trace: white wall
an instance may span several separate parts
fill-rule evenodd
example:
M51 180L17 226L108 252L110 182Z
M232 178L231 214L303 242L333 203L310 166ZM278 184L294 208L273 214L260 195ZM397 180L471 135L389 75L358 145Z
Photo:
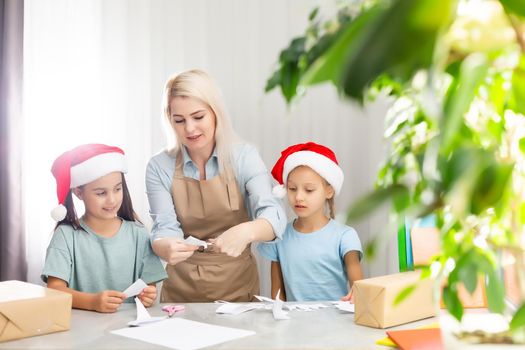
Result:
M340 213L356 198L371 189L386 147L382 135L386 103L377 102L362 109L356 105L340 101L333 86L322 86L311 89L299 103L288 108L278 92L264 93L265 83L276 64L280 50L305 29L309 12L317 3L328 13L333 13L334 1L294 0L198 0L194 1L172 0L85 0L72 2L64 0L26 0L26 107L27 123L26 156L28 173L39 174L39 181L26 179L28 204L27 211L31 281L38 279L48 234L53 224L47 213L55 204L53 179L49 173L51 162L61 152L82 142L106 142L122 146L133 160L127 177L138 213L149 224L144 184L144 169L149 157L164 146L165 140L161 125L160 101L164 82L171 74L190 68L201 68L209 71L221 87L236 130L246 140L256 145L268 167L272 167L281 150L290 144L307 141L323 143L336 152L346 177L343 191L335 203ZM374 235L381 234L383 247L375 261L364 260L365 275L370 276L397 271L397 262L394 229L388 226L386 213L382 212L355 225L363 244ZM264 295L269 291L267 264L262 261L261 268ZM61 133L52 135L39 132L45 125L60 128ZM34 153L35 146L45 144L45 152ZM38 198L34 198L34 191L42 191Z

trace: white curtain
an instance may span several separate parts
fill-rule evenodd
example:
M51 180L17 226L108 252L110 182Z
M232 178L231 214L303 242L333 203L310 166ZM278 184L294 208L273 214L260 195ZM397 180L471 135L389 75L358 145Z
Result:
M29 281L38 281L53 223L48 212L56 205L55 184L49 170L54 158L64 151L81 143L100 142L121 146L129 156L130 168L127 178L136 210L146 224L150 224L144 182L144 170L149 157L164 146L165 140L161 124L160 102L163 85L169 75L186 69L198 67L210 72L222 89L237 132L245 139L258 147L268 167L272 167L281 150L290 144L309 140L326 144L334 149L345 172L345 186L336 204L341 214L351 201L371 189L385 148L381 135L386 108L385 103L376 103L362 110L355 105L339 101L332 86L323 86L310 90L303 100L288 108L277 91L264 95L265 81L275 66L280 51L294 37L304 32L308 14L317 3L328 17L334 10L336 1L252 0L174 0L26 0L25 19L25 109L27 124L25 128L25 199L27 216ZM386 233L395 232L395 228L388 227L385 212L355 225L363 243L377 233L384 237L379 259L363 262L368 276L397 271L395 239ZM264 294L268 293L268 265L260 260Z

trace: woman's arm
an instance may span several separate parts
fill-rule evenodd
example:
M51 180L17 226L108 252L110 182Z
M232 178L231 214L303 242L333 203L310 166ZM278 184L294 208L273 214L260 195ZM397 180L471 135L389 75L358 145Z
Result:
M286 227L286 215L281 205L280 201L275 198L272 193L272 181L269 173L256 148L250 145L242 145L238 152L236 160L237 172L237 180L244 196L244 201L250 216L254 219L248 222L242 223L231 228L218 237L215 242L215 249L231 256L239 256L249 243L259 241L271 241L277 237L281 238Z
M281 300L286 301L286 295L284 287L284 280L282 275L282 271L280 267L280 263L272 260L271 265L271 298L275 299L278 291L280 291L279 295Z
M174 265L189 258L199 247L197 246L185 244L182 239L174 237L166 237L162 238L158 238L152 242L152 248L155 253L156 254L170 265Z
M75 308L87 310L92 310L104 313L112 313L118 310L119 307L125 299L126 297L123 293L116 291L108 290L97 293L89 293L77 291L68 287L67 282L52 276L48 276L47 285L50 288L66 292L72 295L73 299L72 307Z
M363 278L362 269L360 263L360 251L350 251L344 255L344 260L347 272L347 275L350 286L350 292L345 296L340 299L346 301L353 301L353 293L352 286L354 282Z
M152 249L157 255L169 264L173 265L186 259L191 256L198 247L189 245L183 243L183 233L175 211L171 190L172 178L175 160L166 154L159 154L151 159L146 170L146 183L147 195L150 208L150 214L153 221L152 232Z
M224 232L214 240L210 240L214 245L214 249L219 252L225 253L230 256L237 257L242 253L249 243L257 241L268 241L275 238L272 225L266 219L256 219L252 221L242 223L232 227Z

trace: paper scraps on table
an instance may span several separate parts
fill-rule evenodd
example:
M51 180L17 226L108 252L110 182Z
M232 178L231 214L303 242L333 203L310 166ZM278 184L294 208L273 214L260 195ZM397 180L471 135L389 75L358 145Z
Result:
M282 309L283 307L284 302L280 299L280 290L278 290L275 300L266 297L254 295L255 297L261 301L266 302L272 303L272 312L275 320L286 320L290 318L287 314L289 313L287 312Z
M143 289L147 287L147 285L143 280L139 279L137 279L134 283L124 290L122 293L126 295L127 298L135 296L141 293Z
M226 302L222 302L220 307L216 309L216 313L223 314L237 315L244 312L250 311L256 309L265 308L265 305L256 303L244 304Z
M333 303L336 308L342 311L353 313L355 313L355 304L347 302L348 301L334 301Z
M326 308L330 307L329 305L321 304L294 304L286 303L283 307L291 311L295 310L300 311L305 311L309 312L310 311L314 311L318 310L322 308Z
M135 339L154 344L176 349L192 350L207 347L240 338L256 334L255 332L241 329L219 326L188 320L181 318L172 318L161 322L153 323L140 327L129 327L111 331L111 333L122 336Z
M167 319L167 316L156 317L152 317L148 312L140 300L136 297L135 298L136 308L137 312L137 316L136 320L128 322L128 326L133 327L138 327L149 323L156 322Z
M184 241L186 244L198 246L203 246L205 250L206 249L208 248L208 244L207 242L196 238L192 236L188 236Z

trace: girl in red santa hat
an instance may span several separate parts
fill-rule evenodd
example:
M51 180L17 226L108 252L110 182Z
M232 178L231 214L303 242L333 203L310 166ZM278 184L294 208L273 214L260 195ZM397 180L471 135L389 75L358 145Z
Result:
M85 144L64 153L55 160L51 170L56 180L59 206L52 211L52 217L58 222L47 250L45 265L41 277L48 287L68 292L73 296L72 306L76 308L108 313L115 312L127 297L122 292L139 278L149 285L137 296L146 307L153 305L157 295L155 284L167 277L159 258L152 251L148 234L134 212L124 175L128 171L124 153L120 148L99 144ZM72 195L84 202L85 212L81 219L77 218Z
M344 176L333 151L326 147L312 142L302 144L297 144L286 148L272 170L272 175L280 184L274 188L274 195L281 198L287 196L289 204L297 216L287 227L282 239L269 243L263 243L258 246L260 253L271 261L271 283L272 297L276 298L279 289L281 299L289 301L324 300L351 300L351 284L362 277L361 260L362 250L359 238L355 230L334 220L334 197L339 194L344 180Z

